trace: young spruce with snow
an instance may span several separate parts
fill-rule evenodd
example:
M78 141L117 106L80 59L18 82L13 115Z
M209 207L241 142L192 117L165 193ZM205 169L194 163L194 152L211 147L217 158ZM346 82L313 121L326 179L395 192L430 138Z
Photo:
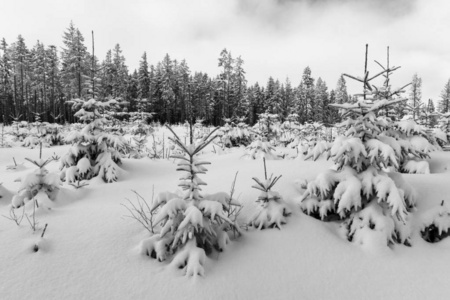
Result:
M185 176L181 176L179 185L185 192L180 196L170 192L160 193L151 207L151 214L157 210L154 222L155 226L160 226L158 233L141 242L141 253L163 261L172 258L171 265L184 270L187 276L204 275L204 267L206 256L215 250L222 251L229 242L228 232L230 229L239 230L237 225L227 217L225 212L230 209L231 200L229 195L221 196L225 193L220 193L209 195L202 195L200 186L207 184L198 177L208 171L205 167L209 162L199 160L198 155L215 137L211 137L215 130L197 142L193 143L191 135L191 144L186 146L170 127L169 128L175 137L170 139L182 151L182 155L171 156L179 161L177 171L185 172Z

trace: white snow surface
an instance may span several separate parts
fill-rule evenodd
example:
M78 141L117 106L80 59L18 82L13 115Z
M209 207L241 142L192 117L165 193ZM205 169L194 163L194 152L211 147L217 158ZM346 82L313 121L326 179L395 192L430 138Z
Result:
M33 234L25 219L19 227L6 218L0 218L0 299L448 299L450 292L448 281L450 273L450 238L431 245L420 238L419 231L430 211L450 196L450 174L440 166L449 164L450 153L431 153L430 174L408 174L403 176L406 182L417 189L417 211L409 214L413 224L412 247L400 246L367 249L344 239L337 223L325 223L304 215L293 200L302 193L294 183L299 178L311 180L331 166L331 162L321 159L316 161L288 160L267 161L268 174L284 175L275 186L293 213L282 230L272 229L243 231L243 236L230 242L225 251L205 258L203 277L186 277L168 261L160 262L140 254L139 244L151 235L135 221L124 216L128 213L121 204L134 197L132 189L151 201L153 186L156 195L169 191L175 193L180 175L173 160L124 159L118 183L104 184L100 178L93 179L87 187L76 189L64 183L51 210L41 210L37 215L40 228L49 224L43 239L38 232ZM238 170L235 196L244 206L240 217L251 217L259 191L252 188L254 176L263 177L262 160L243 160L243 149L236 149L230 153L219 155L208 152L201 158L211 162L208 172L200 177L208 184L203 189L205 193L229 192L235 174ZM36 168L23 158L37 158L38 150L16 148L0 148L0 180L3 188L16 193L21 185L13 180L31 172ZM69 145L43 149L43 157L50 157L54 152L62 157L68 150ZM0 215L9 216L10 196L0 198ZM24 162L24 168L6 171L6 166L11 165L13 155L18 163ZM46 166L50 172L57 171L59 163L53 162ZM38 253L32 250L37 243L39 247Z

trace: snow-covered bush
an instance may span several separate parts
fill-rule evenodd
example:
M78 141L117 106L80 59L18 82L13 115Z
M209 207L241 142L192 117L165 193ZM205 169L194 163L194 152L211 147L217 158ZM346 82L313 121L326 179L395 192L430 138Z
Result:
M147 127L142 123L140 123L135 129L134 127L132 139L130 142L128 151L128 157L138 159L148 156L149 152L149 151L146 145L148 141L147 136L148 129L144 127Z
M421 235L424 240L431 243L435 243L440 241L450 235L450 206L442 199L441 205L433 208L426 212L423 216L421 230Z
M246 147L246 152L244 156L252 159L261 158L270 159L274 160L283 158L283 155L277 153L274 147L274 144L277 144L280 136L281 136L281 128L278 120L278 116L275 114L264 113L259 115L259 119L257 124L253 127L254 131L257 135L251 144Z
M207 184L199 178L199 174L203 174L208 170L204 167L210 162L203 161L198 158L198 154L213 140L211 136L215 130L198 142L187 146L169 127L175 137L171 140L182 150L183 154L171 156L179 161L177 171L186 172L180 180L179 186L184 190L182 195L167 193L159 194L152 204L150 214L157 210L153 225L159 226L158 233L141 242L141 253L162 261L171 259L171 265L184 269L186 276L204 275L204 265L206 256L215 249L222 252L230 240L227 230L233 229L238 230L238 226L227 217L226 212L229 208L226 204L219 201L212 195L201 195L201 185Z
M297 120L298 120L298 114L289 114L286 119L284 123L281 126L282 133L280 138L280 142L285 146L291 145L292 146L290 147L299 145L298 144L298 134L300 125L299 124ZM293 145L292 143L297 140L297 142Z
M47 131L46 124L39 122L35 122L31 124L32 126L29 131L27 135L23 140L22 146L27 147L28 147L32 149L36 147L40 147L41 146L45 147L49 147L50 145L49 141L46 139Z
M222 148L228 148L242 146L248 146L251 140L251 136L250 131L247 124L245 124L245 118L236 118L234 122L232 118L223 118L225 123L216 134L219 136L219 142Z
M29 133L28 126L28 122L24 121L19 121L20 116L13 118L14 119L13 124L13 128L14 128L10 133L13 137L13 141L21 142L27 137Z
M56 200L60 188L61 182L58 174L50 172L44 167L54 159L41 160L43 159L33 160L25 158L39 168L20 179L21 184L18 193L13 196L11 202L10 220L14 221L18 226L25 215L32 230L34 231L38 230L38 222L36 216L37 210L47 209L51 209L53 205L53 201ZM24 207L22 217L14 211L20 207ZM39 251L39 246L37 243L34 248L35 252ZM47 224L46 223L41 238L44 235Z
M448 113L439 114L438 125L434 130L435 135L438 142L440 146L445 148L446 149L450 148L448 144L450 140L450 112L446 112Z
M108 121L101 113L112 106L117 105L117 101L113 100L102 102L92 99L86 101L81 99L75 99L71 101L73 105L74 110L79 110L74 115L86 124L80 131L72 131L66 136L65 141L71 143L72 145L68 152L61 159L61 170L64 170L63 176L69 183L78 180L84 180L99 176L106 182L112 182L118 179L119 165L121 162L121 156L120 151L123 150L125 143L123 136L113 132L108 132L104 130L104 126L108 124Z
M286 205L283 199L279 193L271 190L273 187L281 177L281 175L274 177L272 175L264 180L257 179L256 177L252 178L257 184L252 186L252 187L261 191L260 195L258 197L257 202L260 204L250 220L250 225L256 228L261 229L277 227L281 230L281 225L286 223L286 219L291 213L290 209Z

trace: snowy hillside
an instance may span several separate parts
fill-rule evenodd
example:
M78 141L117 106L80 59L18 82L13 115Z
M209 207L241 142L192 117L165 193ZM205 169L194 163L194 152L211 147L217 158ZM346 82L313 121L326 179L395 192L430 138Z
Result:
M383 245L361 245L347 241L338 223L322 222L302 213L299 207L300 188L295 182L299 179L311 180L333 164L323 159L313 162L300 159L267 160L267 173L282 176L274 188L284 199L292 212L282 229L244 230L242 236L232 240L224 252L214 251L205 261L205 276L185 277L182 269L175 268L168 262L159 262L139 253L139 243L150 235L138 222L125 216L129 214L122 204L135 200L134 190L150 201L153 193L176 191L180 174L173 159L123 159L117 182L108 184L97 178L91 179L89 185L78 189L64 183L51 210L39 210L36 215L39 229L48 224L44 238L40 238L42 230L33 233L26 219L18 226L6 218L0 218L0 283L1 299L424 299L448 299L450 287L447 283L450 245L449 238L433 245L421 239L420 230L429 209L433 209L444 200L448 201L450 175L446 167L450 159L450 152L431 152L430 175L402 175L418 191L417 208L410 215L413 226L412 247L397 244L390 247ZM246 221L253 213L259 191L251 187L255 184L251 177L264 178L264 167L261 159L251 160L242 158L245 150L236 147L219 154L210 147L200 156L211 163L202 179L208 184L203 188L204 193L229 192L237 171L235 195L244 207L239 218ZM0 215L9 216L11 195L16 193L21 183L14 180L36 169L26 158L38 159L38 149L14 148L0 148L0 192L4 196L0 200ZM43 148L43 158L65 154L70 146ZM50 172L59 170L59 162L52 162L47 166ZM14 165L13 156L21 167L7 170L7 166ZM36 244L40 247L36 253L34 249Z

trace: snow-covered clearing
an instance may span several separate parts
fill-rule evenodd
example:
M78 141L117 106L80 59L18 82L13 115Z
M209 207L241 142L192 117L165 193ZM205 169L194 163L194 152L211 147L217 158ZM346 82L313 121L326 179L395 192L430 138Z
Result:
M450 238L435 244L426 243L419 235L422 218L427 210L437 206L443 200L449 201L450 189L450 173L446 168L450 161L450 152L431 153L430 168L431 174L402 175L418 192L417 211L412 214L413 230L412 247L396 245L391 248L363 246L348 242L340 233L339 225L319 221L303 214L295 202L301 193L294 181L302 178L312 179L331 166L331 162L320 159L314 162L288 159L267 161L268 174L283 175L274 188L280 193L293 212L282 229L248 230L225 250L207 258L204 277L185 277L181 270L139 254L139 243L150 235L135 220L125 217L128 213L122 204L135 199L134 190L150 201L153 189L156 193L176 190L180 175L173 160L124 159L118 182L107 184L99 179L91 180L89 185L80 189L64 184L52 210L38 213L39 226L48 225L44 238L40 240L40 232L33 233L25 219L20 226L5 218L0 217L0 299L448 299L450 292L448 281L450 261ZM206 175L200 176L208 185L204 187L204 193L228 192L237 171L236 194L244 206L241 218L251 217L259 191L250 187L255 183L251 178L264 176L263 161L242 159L243 149L236 148L227 153L217 154L205 150L204 158L211 162ZM0 148L0 180L5 188L16 194L20 184L15 179L36 168L23 158L38 158L38 149L15 148ZM55 153L60 156L67 152L69 145L43 149L43 157L49 157ZM9 216L10 200L8 196L0 199L0 215ZM23 168L7 171L6 166L13 165L12 156L19 163L24 163ZM53 161L47 168L55 172L60 164ZM40 248L37 253L32 250L38 241Z

